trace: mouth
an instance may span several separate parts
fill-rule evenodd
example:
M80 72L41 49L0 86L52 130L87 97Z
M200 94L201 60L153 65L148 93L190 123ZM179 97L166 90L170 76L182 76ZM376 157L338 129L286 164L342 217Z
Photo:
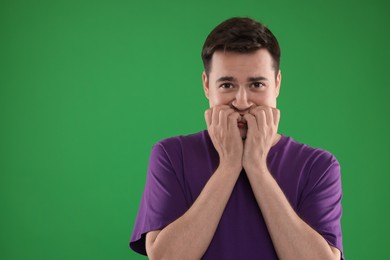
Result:
M238 122L238 127L242 129L247 129L247 124L240 122Z
M240 119L239 119L237 124L239 128L245 129L249 128L247 126L247 123L243 116L241 116Z

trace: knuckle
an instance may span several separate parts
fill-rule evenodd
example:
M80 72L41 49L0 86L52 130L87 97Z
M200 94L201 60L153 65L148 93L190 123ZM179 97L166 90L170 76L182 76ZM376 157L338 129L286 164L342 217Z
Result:
M245 120L248 122L253 122L254 119L255 121L255 117L251 114L247 114L245 115L244 116Z
M237 112L231 108L230 108L226 111L230 114Z
M254 109L250 110L248 114L253 115L255 115L256 114L258 110L257 109Z
M228 115L228 118L231 120L237 120L239 115L234 113L232 113Z
M226 110L222 110L220 111L220 115L222 118L226 118L227 117L227 113Z
M266 111L263 109L257 112L259 113L255 114L257 115L255 116L262 117L266 115Z

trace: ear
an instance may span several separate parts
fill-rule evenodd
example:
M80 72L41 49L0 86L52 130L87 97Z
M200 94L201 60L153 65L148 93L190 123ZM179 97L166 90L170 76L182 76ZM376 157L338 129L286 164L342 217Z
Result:
M277 75L276 78L275 87L276 97L278 97L280 91L281 81L282 79L281 70L279 70Z
M204 70L202 74L202 79L203 87L205 94L206 98L209 99L209 81L207 76Z

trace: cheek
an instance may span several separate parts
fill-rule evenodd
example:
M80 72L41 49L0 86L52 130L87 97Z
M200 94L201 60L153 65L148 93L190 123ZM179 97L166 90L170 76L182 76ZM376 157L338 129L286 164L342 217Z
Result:
M233 99L233 98L230 97L230 95L218 93L210 93L209 100L209 102L211 106L220 105L227 105L231 103Z
M251 101L258 106L265 105L267 104L267 99L266 95L261 94L257 94L252 96L252 100Z
M269 93L261 93L263 94L255 95L253 97L252 102L256 104L257 106L261 106L262 105L274 107L275 105L275 97Z

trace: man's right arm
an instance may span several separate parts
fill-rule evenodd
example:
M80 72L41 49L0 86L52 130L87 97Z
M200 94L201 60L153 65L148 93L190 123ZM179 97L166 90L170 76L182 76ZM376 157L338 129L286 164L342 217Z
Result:
M200 259L206 251L213 237L230 196L242 169L242 161L243 145L237 124L239 114L227 106L219 106L208 109L205 113L205 117L209 134L214 146L218 153L220 161L218 168L210 178L200 194L191 207L180 217L161 230L152 231L147 233L146 238L146 250L150 259Z
M220 165L211 177L196 200L186 213L163 229L147 233L146 238L146 250L149 258L153 260L158 259L201 259L208 247L213 237L228 200L242 168L233 167L226 165Z

